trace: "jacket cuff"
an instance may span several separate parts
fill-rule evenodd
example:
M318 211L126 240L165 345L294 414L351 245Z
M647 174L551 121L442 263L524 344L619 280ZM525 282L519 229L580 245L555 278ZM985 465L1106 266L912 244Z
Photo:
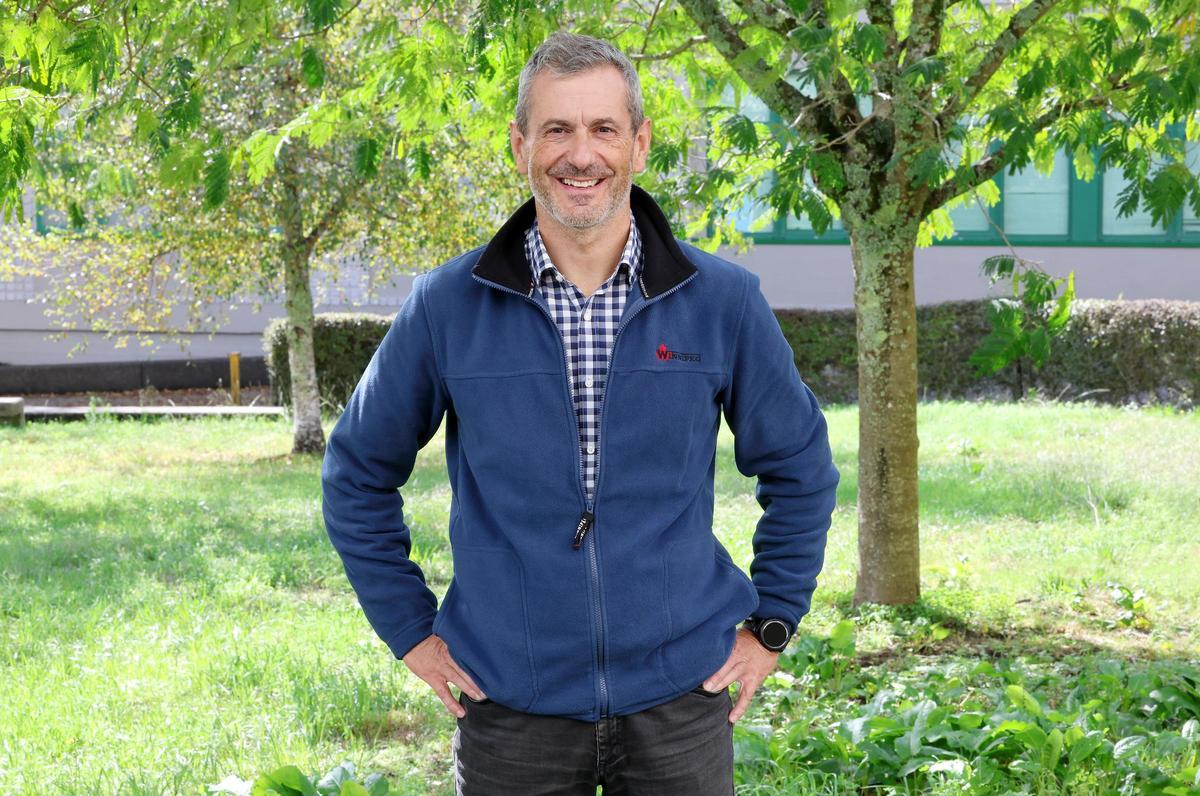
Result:
M788 623L793 635L798 628L799 620L785 604L769 597L763 597L760 592L759 607L752 612L752 616L763 618L769 618L773 617L781 619Z
M429 617L419 621L397 634L387 641L388 646L398 660L402 659L419 643L432 634L433 617Z

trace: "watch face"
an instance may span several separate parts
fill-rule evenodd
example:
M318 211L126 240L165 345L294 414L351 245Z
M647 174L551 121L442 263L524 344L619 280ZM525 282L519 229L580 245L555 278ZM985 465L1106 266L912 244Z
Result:
M776 649L781 649L786 645L789 635L787 627L782 621L773 619L764 621L760 628L760 637L769 648Z

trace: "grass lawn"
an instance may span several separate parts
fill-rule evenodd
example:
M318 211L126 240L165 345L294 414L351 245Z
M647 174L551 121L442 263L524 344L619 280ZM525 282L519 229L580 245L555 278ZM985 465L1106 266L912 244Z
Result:
M1131 780L1137 792L1188 793L1200 753L1200 618L1200 414L1084 405L947 403L919 406L923 597L917 606L851 608L856 564L856 406L826 406L841 483L823 575L798 639L736 729L739 793L777 793L906 792L898 771L911 762L910 792L973 792L1106 793ZM290 456L290 426L282 420L247 419L35 423L0 431L0 675L6 691L0 713L0 793L201 794L230 773L248 780L287 763L314 774L351 759L361 772L382 771L401 794L453 794L449 742L455 720L369 629L323 529L318 458ZM439 597L452 575L446 529L450 496L440 433L423 452L404 494L415 541L413 553ZM743 569L752 561L751 536L760 512L753 485L734 468L732 436L723 426L717 473L716 532Z

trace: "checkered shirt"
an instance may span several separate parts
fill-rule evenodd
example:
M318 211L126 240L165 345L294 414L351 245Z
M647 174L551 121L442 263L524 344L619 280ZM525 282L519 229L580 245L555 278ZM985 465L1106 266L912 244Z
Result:
M585 297L581 291L561 274L551 261L539 231L536 218L526 234L525 250L536 284L545 297L563 340L571 383L571 391L579 428L580 451L586 499L591 502L594 494L599 454L599 421L612 346L627 297L641 267L642 253L641 237L631 213L630 233L618 264L612 275L590 296Z

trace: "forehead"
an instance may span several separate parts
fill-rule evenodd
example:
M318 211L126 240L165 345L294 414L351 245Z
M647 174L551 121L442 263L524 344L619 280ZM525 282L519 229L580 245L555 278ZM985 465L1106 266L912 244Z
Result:
M530 83L530 127L536 129L546 119L557 118L588 123L596 119L609 118L630 122L625 81L621 73L615 66L606 65L570 75L557 75L548 70L538 73Z

